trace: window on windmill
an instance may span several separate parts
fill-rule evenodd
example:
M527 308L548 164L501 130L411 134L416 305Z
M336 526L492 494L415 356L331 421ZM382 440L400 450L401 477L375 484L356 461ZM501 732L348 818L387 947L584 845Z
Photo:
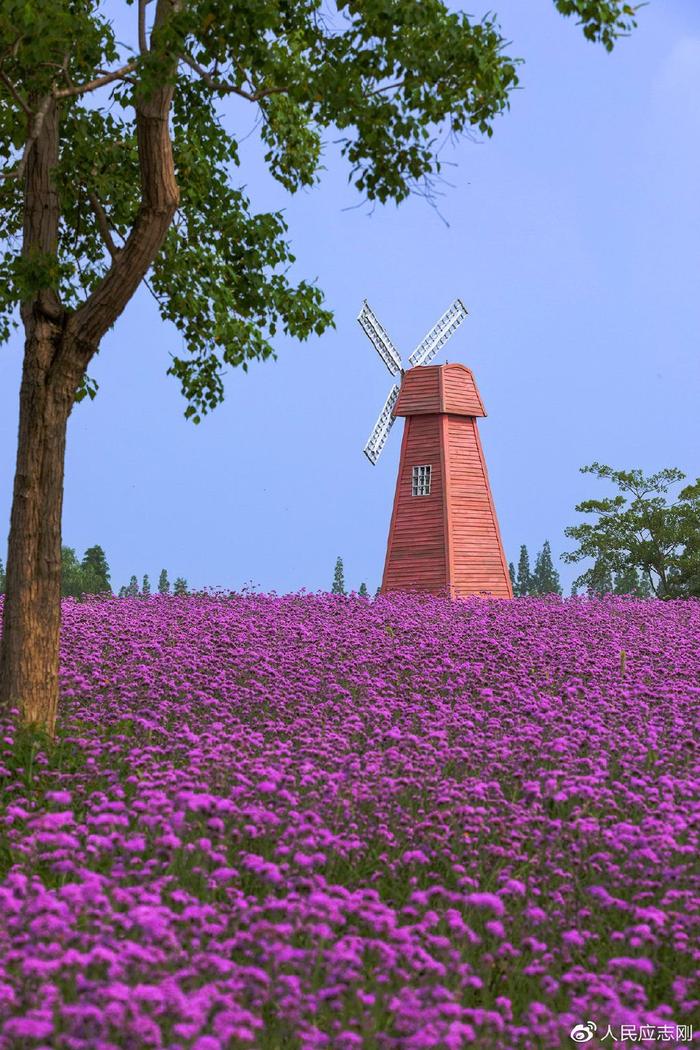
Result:
M431 465L413 466L412 477L412 496L426 496L430 495L431 485Z

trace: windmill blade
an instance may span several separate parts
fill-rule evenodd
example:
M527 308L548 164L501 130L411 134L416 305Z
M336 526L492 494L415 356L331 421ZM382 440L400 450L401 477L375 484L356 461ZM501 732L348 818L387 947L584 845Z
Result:
M427 364L444 345L467 316L467 311L460 299L456 299L428 333L409 357L409 363L411 367Z
M399 385L395 385L390 392L373 430L367 442L363 451L373 465L377 462L395 419L391 412L398 398L400 389Z
M399 354L386 332L369 305L365 299L357 319L391 374L396 375L402 370L401 359Z

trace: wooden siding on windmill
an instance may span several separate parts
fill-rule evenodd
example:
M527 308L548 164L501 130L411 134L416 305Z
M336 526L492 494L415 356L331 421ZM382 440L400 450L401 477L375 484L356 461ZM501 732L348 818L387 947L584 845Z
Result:
M444 365L440 372L442 387L442 411L449 414L455 414L473 417L485 417L486 413L471 370L460 364Z
M455 594L471 594L485 591L496 597L513 597L484 458L475 418L462 416L450 415L445 417L446 433L447 491L448 539L452 581Z
M394 505L389 535L386 563L382 587L383 591L416 591L439 592L448 588L444 505L443 468L441 450L441 417L437 415L417 415L406 419ZM413 466L431 465L431 490L429 496L412 496L412 478Z

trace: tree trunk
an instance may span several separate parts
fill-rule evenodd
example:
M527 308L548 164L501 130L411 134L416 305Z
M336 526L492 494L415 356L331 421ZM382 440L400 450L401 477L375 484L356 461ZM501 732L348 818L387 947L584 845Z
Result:
M169 125L174 86L168 82L145 93L135 92L136 129L140 166L141 204L129 236L100 283L73 313L63 309L56 286L38 288L21 306L26 339L20 398L19 439L9 541L0 661L0 706L18 706L23 721L54 733L58 702L62 499L67 422L79 384L104 335L122 313L161 248L179 201ZM60 203L52 175L59 158L59 113L54 90L47 97L30 99L32 112L27 129L25 180L23 257L49 263L57 259ZM154 35L181 5L181 0L158 0L154 24ZM168 56L169 70L175 78L177 56Z
M61 526L67 421L74 400L75 386L66 376L57 376L51 365L62 337L61 328L42 316L28 324L20 400L19 433L7 562L2 643L0 650L0 703L21 709L22 721L54 734L58 702L61 565Z

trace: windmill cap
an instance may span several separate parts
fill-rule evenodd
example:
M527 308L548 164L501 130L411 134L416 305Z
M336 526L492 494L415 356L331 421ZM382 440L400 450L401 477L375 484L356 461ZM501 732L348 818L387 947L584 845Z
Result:
M426 414L449 414L476 417L487 416L472 371L462 364L444 364L431 366L417 366L406 371L402 381L399 396L393 411L393 416L408 416Z

